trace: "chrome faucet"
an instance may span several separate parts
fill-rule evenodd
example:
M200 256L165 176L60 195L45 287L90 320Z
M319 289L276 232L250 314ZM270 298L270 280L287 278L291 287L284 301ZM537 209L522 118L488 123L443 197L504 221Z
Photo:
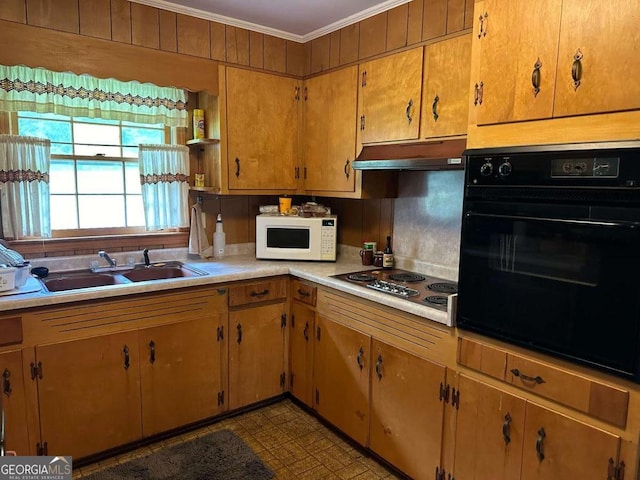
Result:
M116 260L111 259L107 252L101 249L98 253L99 257L103 258L106 260L110 267L115 268L117 264Z

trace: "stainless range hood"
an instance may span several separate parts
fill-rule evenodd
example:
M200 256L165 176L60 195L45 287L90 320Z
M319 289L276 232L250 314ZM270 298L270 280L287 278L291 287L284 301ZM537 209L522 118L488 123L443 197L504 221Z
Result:
M427 141L407 143L383 144L372 144L364 145L360 154L351 165L354 170L452 170L465 168L462 154L466 147L466 139L453 139L441 141Z

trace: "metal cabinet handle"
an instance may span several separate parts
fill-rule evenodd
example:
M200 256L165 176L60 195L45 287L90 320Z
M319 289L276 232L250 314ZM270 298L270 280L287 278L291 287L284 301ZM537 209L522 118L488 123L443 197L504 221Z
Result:
M356 362L359 367L360 370L362 370L364 366L362 362L362 358L364 354L364 352L363 347L360 347L358 354L356 358Z
M538 376L533 377L522 373L517 369L511 369L511 373L515 376L520 378L523 382L535 382L533 383L540 384L545 383L544 379L542 377Z
M236 168L237 166L235 176L238 178L240 175L240 161L238 157L235 158Z
M299 100L300 98L300 88L299 86L295 86L294 91L294 96L295 100Z
M539 462L543 461L545 457L544 452L544 439L546 436L546 434L543 427L542 426L538 432L538 436L536 442L536 452Z
M365 130L365 116L363 115L361 115L360 120L360 130L363 131Z
M303 335L305 339L305 341L308 341L309 339L308 333L309 329L309 323L307 322L305 322L305 326L303 330Z
M362 72L361 86L364 87L366 86L366 78L367 74L366 70Z
M379 380L383 379L382 378L382 372L381 368L383 361L381 354L379 354L376 362L375 369L377 375Z
M344 169L344 173L347 180L349 179L350 175L350 161L348 158L345 163Z
M507 446L510 442L510 425L512 421L512 419L509 413L507 413L504 418L505 420L502 426L502 432L505 443Z
M479 92L478 90L479 95L478 99L479 105L482 105L483 101L484 85L482 81L481 80L479 87Z
M574 55L573 59L574 59L572 66L572 70L571 74L573 80L574 90L577 90L581 83L582 73L582 65L581 61L584 56L579 48Z
M412 120L411 109L413 107L413 103L412 99L409 99L405 112L406 117L409 124L411 124Z
M433 101L432 106L432 114L435 122L436 121L437 121L439 117L439 115L437 112L437 107L439 100L440 100L438 95L436 94Z
M540 92L541 74L540 70L542 66L540 59L538 58L534 66L531 79L533 90L534 98Z
M130 356L129 349L127 345L126 344L123 348L124 360L123 368L126 370L130 367Z
M149 360L152 365L155 361L156 352L155 349L155 343L153 340L149 343L150 351L150 358Z
M8 396L12 393L11 384L9 379L11 374L9 370L5 369L2 375L3 377L3 393Z
M305 297L309 297L311 295L310 292L303 290L299 288L297 291L297 293L301 296Z
M267 295L269 294L269 290L268 289L264 289L264 290L260 292L252 291L250 294L251 297L257 297Z
M240 344L242 340L242 328L241 324L237 324L237 343Z
M479 21L478 38L480 38L486 36L487 32L488 18L488 14L486 11L483 16L482 13L479 17Z
M474 87L474 106L481 105L483 101L483 83L481 80L480 84L476 83Z

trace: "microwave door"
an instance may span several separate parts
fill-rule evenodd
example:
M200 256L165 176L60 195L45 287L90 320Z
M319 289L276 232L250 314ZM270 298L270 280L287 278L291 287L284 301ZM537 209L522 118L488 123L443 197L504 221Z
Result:
M280 226L278 227L267 227L266 234L266 245L267 249L281 249L295 251L310 251L311 243L310 232L309 228L301 228Z

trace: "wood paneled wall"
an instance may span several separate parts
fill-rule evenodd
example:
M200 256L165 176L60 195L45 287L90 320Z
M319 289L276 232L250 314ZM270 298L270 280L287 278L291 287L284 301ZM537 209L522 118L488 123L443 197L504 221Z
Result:
M472 28L474 0L412 0L412 1L354 24L313 40L306 45L307 55L304 71L306 75L313 74L405 48L437 41L438 38Z

